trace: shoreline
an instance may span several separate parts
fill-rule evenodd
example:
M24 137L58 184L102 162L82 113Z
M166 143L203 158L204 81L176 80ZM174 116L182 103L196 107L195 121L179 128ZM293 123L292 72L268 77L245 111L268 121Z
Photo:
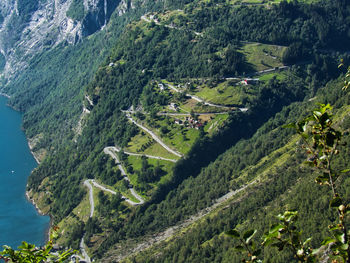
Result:
M34 199L30 197L28 189L28 183L26 184L26 188L25 195L27 200L34 206L37 213L41 216L49 216L50 219L49 224L49 225L45 231L45 244L42 245L45 245L50 239L50 235L51 229L53 225L53 221L50 215L46 213L42 212L42 211L36 203ZM32 149L33 148L31 144L29 139L26 136L27 143L30 151L38 166L39 164L40 166L40 162L39 160L35 155ZM29 174L33 174L31 173L37 168L33 168L35 169Z
M43 216L48 216L49 218L49 223L44 232L44 241L43 245L44 245L49 241L50 237L50 233L52 226L53 221L51 217L48 213L44 213L30 196L30 191L26 190L28 189L28 177L25 191L25 196L26 200L32 204L34 206L36 211L38 215ZM40 166L40 162L38 158L37 158L32 150L32 148L30 142L27 137L26 135L25 138L27 141L28 147L30 151L30 152L34 159L38 167L39 164ZM4 97L8 99L11 98L10 96L0 91L0 97ZM32 174L35 168L29 173ZM11 107L10 107L10 108L14 109ZM22 119L21 123L23 121Z
M25 194L27 201L28 201L34 206L37 213L41 216L49 216L50 219L49 224L46 230L45 231L45 235L44 233L45 239L45 244L42 245L45 245L50 239L50 235L51 229L53 225L52 222L53 222L51 216L48 214L43 213L36 203L35 203L34 199L30 198L29 193L30 192L26 189ZM26 188L27 188L28 185L26 185Z
M26 139L28 143L28 146L33 157L39 166L40 164L40 160L36 156L33 151L32 149L34 148L32 146L29 139L27 137Z
M36 203L35 203L34 199L30 198L29 193L28 189L27 191L26 189L25 196L26 194L26 199L35 207L37 212L38 212L39 215L44 216L48 216L48 214L43 213ZM28 186L27 184L26 188Z
M9 99L12 97L2 92L0 92L0 96L3 96Z

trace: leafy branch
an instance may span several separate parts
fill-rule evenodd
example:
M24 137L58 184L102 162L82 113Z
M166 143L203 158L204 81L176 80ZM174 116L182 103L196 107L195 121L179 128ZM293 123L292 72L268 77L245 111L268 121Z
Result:
M256 233L258 231L254 230L249 230L245 232L242 234L238 231L236 229L232 229L225 233L227 235L238 240L239 240L239 244L235 246L235 250L238 251L243 252L247 252L242 261L243 262L248 263L257 262L262 262L258 257L261 253L261 248L257 247L257 245L252 239Z
M32 244L23 241L21 246L18 247L18 250L15 250L8 246L4 246L4 250L0 252L0 260L4 260L5 262L14 263L36 263L47 262L60 263L65 261L71 255L76 252L70 249L60 253L52 253L53 245L53 240L57 238L58 234L57 233L58 228L53 228L52 232L51 232L49 241L47 243L43 248L39 248Z
M315 262L324 248L328 247L331 254L332 262L345 262L350 263L350 256L349 233L347 229L346 220L347 215L350 214L350 205L345 202L338 191L336 183L341 175L350 171L350 168L339 172L333 168L332 163L334 156L339 154L339 148L343 134L342 132L334 128L331 111L332 107L328 104L319 104L319 107L313 110L311 115L298 122L289 124L284 127L295 129L302 139L304 143L302 147L308 155L306 164L312 167L319 173L315 180L317 184L329 186L332 192L332 198L329 206L337 210L338 220L328 227L332 235L324 239L319 249L314 249L308 246L311 238L302 241L301 236L302 232L297 230L294 224L298 217L298 211L287 211L277 216L279 222L271 226L269 231L263 237L263 241L261 245L276 247L280 251L286 248L291 250L298 262ZM248 259L242 260L245 262L262 262L257 257L260 253L261 249L256 246L251 239L257 230L249 230L242 235L235 229L226 232L226 234L239 240L241 242L235 248L241 251L244 250L248 252ZM259 254L254 252L259 250ZM252 233L251 237L248 233Z
M330 202L330 207L337 209L338 221L334 225L328 226L333 236L325 239L322 243L323 246L329 245L333 253L334 260L341 262L350 262L349 234L347 230L345 219L349 212L349 206L341 197L337 189L336 183L341 175L349 171L348 169L343 171L336 171L332 166L332 161L335 155L339 154L338 148L343 135L341 131L336 130L333 126L332 116L331 112L332 108L329 104L319 104L319 108L314 109L311 116L307 117L301 121L286 126L294 128L301 137L305 143L303 147L308 155L308 159L305 163L316 169L320 173L315 180L319 185L328 185L332 191L332 198Z
M350 84L350 65L347 70L347 74L346 72L345 76L343 90L347 90L349 88ZM340 68L340 67L344 66L344 62L342 58L341 63L338 67Z

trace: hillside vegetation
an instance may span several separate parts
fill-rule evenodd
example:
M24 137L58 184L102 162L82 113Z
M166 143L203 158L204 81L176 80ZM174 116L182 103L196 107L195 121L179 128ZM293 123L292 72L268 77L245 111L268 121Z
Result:
M318 243L324 234L322 230L332 216L326 208L326 191L316 195L316 189L307 187L312 173L300 166L303 155L296 148L297 139L290 130L280 127L305 115L314 102L330 102L336 106L339 125L346 131L349 122L348 95L344 96L340 91L342 70L337 67L340 57L347 63L346 51L350 43L348 34L350 6L347 1L285 2L271 4L249 1L211 1L134 2L137 8L128 10L123 16L113 15L107 27L74 46L63 44L36 57L30 63L30 67L18 78L4 89L13 95L10 101L12 106L25 112L24 125L27 135L35 141L34 152L44 152L41 164L29 178L28 189L41 206L52 216L53 222L61 227L60 245L78 247L83 236L90 256L105 262L128 257L135 247L147 248L155 239L164 240L169 236L160 235L171 227L172 238L128 259L138 262L226 262L239 260L231 249L231 241L224 237L223 232L237 225L252 225L262 231L283 206L294 208L301 203L300 214L307 215L318 208L324 215L325 221L317 222L310 216L304 216L300 224L307 227L305 233L318 232L312 242ZM291 262L289 254L276 254L271 248L263 252L273 262ZM95 212L89 216L91 205L90 191L83 182L96 182L92 187ZM337 161L340 168L346 164L349 154L344 154ZM231 192L231 199L215 205L216 200ZM173 231L185 222L180 232Z

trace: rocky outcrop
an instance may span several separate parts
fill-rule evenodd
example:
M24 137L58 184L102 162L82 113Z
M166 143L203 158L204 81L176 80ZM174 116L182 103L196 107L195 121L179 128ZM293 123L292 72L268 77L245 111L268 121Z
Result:
M112 14L121 2L120 0L84 0L84 6L86 10L89 10L86 15L82 23L82 32L84 36L90 35L97 31L106 26ZM124 8L121 5L120 8Z
M75 44L80 41L85 37L94 33L104 28L108 22L113 12L118 8L118 15L124 14L130 5L124 0L28 0L34 2L34 7L25 13L18 12L17 2L25 0L0 0L0 51L6 59L6 64L1 75L7 79L14 78L17 74L26 67L29 59L43 50L51 48L63 42L70 44ZM73 1L82 1L84 6L84 18L80 21L74 20L66 15Z

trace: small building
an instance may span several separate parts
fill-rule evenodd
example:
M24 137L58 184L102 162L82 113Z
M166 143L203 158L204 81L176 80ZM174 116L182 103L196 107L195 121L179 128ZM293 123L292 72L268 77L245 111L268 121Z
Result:
M253 85L258 83L259 81L259 79L252 79L248 78L250 79L245 79L240 82L241 84L246 86L247 85Z
M169 108L176 111L178 110L178 105L175 103L170 103Z
M243 80L239 83L245 86L247 86L248 85L248 81L247 80Z
M158 86L160 90L161 91L162 91L166 90L166 86L162 83L159 83Z
M197 129L197 130L204 126L205 125L199 122L198 121L195 125L195 129Z
M183 125L183 121L179 119L175 119L174 123L179 125Z

